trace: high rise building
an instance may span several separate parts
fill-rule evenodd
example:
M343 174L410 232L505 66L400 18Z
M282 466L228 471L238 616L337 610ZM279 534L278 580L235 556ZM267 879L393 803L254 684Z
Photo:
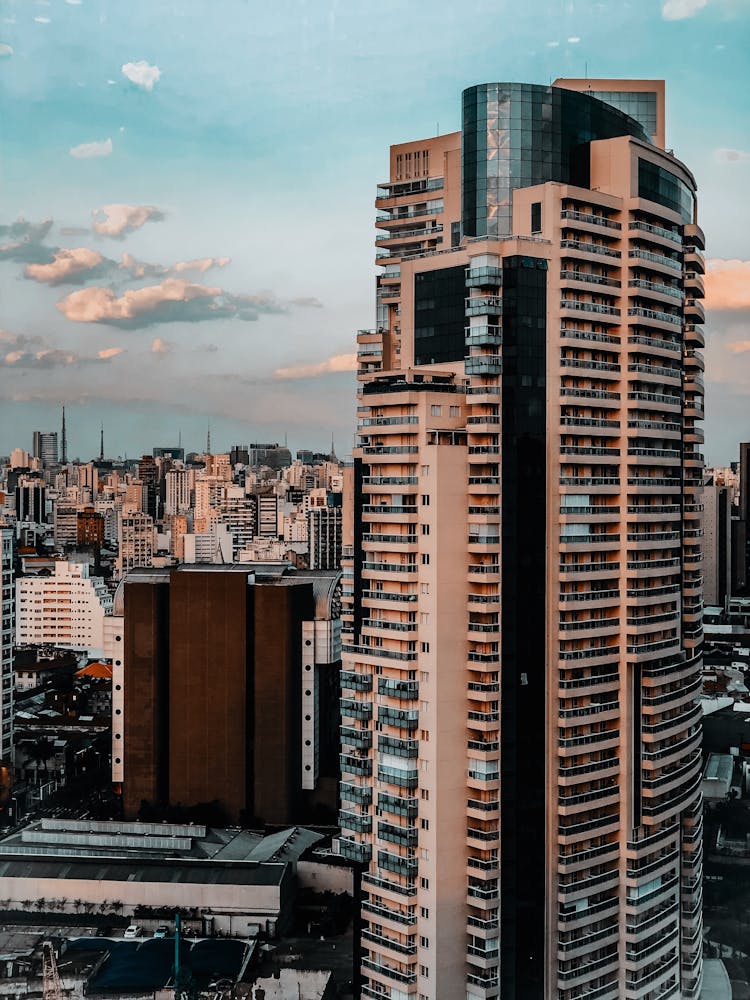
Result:
M87 563L56 561L53 575L20 577L16 582L16 645L49 645L88 652L89 656L101 656L104 648L104 620L112 611L112 597L101 577L91 576Z
M664 88L658 81L559 81L551 86L493 83L464 90L462 131L390 147L390 179L377 190L377 326L359 334L359 437L345 522L341 852L363 863L362 996L428 1000L698 998L701 986L701 607L702 367L703 234L696 221L694 177L664 146Z
M4 525L0 525L0 767L5 768L12 760L13 746L14 692L13 650L15 626L15 604L13 542L13 529ZM3 777L8 773L2 770Z
M709 483L704 486L703 496L704 514L703 520L704 600L706 605L723 607L732 590L732 509L730 489L726 486Z
M342 506L325 506L313 506L308 511L307 517L308 529L307 536L309 548L309 560L311 569L338 569L341 563L342 543Z
M190 509L191 491L191 481L194 477L192 471L182 468L173 468L166 472L166 490L164 512L167 516L186 513Z
M129 509L123 509L120 513L118 519L118 534L119 548L116 564L117 577L121 578L132 569L139 567L148 567L152 565L154 550L154 523L152 518L141 511Z
M145 454L138 463L138 477L142 484L143 494L142 510L155 520L158 514L157 510L158 492L158 467L153 457Z
M33 431L33 457L41 460L44 465L53 465L58 463L58 437L57 432L47 432Z
M338 678L340 662L340 573L291 573L284 567L236 566L180 567L174 570L137 571L127 576L115 599L115 614L124 616L122 652L114 657L114 682L124 684L123 718L115 718L114 780L123 782L125 816L136 817L143 800L155 806L217 802L232 823L256 817L271 823L284 824L305 819L317 801L335 808L338 734Z
M46 522L46 489L44 484L41 480L33 479L24 479L15 487L15 502L16 522L21 523L30 523L41 524Z

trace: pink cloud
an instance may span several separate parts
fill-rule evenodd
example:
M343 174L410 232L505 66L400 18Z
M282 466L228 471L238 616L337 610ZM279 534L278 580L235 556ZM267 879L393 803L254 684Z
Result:
M708 266L705 278L705 304L708 309L721 310L736 310L750 308L750 261L713 259L708 261Z
M102 254L97 251L86 248L76 248L74 249L62 249L56 252L52 262L47 264L28 264L24 270L25 276L34 280L52 285L56 285L70 280L76 276L85 274L102 264L105 259Z
M357 370L356 353L334 355L321 362L312 364L292 366L278 369L274 372L274 377L282 379L314 378L334 373L352 372Z

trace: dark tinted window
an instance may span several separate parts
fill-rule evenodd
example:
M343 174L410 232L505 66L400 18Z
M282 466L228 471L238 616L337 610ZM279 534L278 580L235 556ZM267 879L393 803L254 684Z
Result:
M463 266L459 266L415 274L414 292L415 312L414 316L415 360L416 365L462 360L466 354L465 343L465 270Z
M680 214L683 222L688 223L693 221L693 195L688 186L674 174L660 166L644 159L639 159L638 170L638 188L639 196L662 205Z

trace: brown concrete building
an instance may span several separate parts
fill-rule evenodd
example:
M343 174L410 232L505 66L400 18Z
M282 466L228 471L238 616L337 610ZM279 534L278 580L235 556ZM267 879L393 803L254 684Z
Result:
M77 546L90 546L97 550L101 549L104 543L104 537L105 519L103 514L98 512L92 507L86 507L81 511L77 512Z
M493 82L464 91L461 132L391 146L389 179L377 190L377 324L359 335L359 427L345 527L342 705L341 852L363 864L362 996L420 1000L545 1000L678 998L696 1000L701 990L701 524L703 381L703 235L697 223L695 178L664 146L664 86L660 81L560 80L553 87Z
M144 801L157 808L168 805L188 807L216 800L230 823L256 819L283 825L313 814L316 804L336 808L339 637L337 572L292 572L287 566L214 566L134 571L125 580L116 599L115 616L123 615L121 638L113 637L115 693L124 688L122 700L115 698L114 742L113 777L122 784L126 818L135 818ZM122 657L116 655L119 640L123 642Z

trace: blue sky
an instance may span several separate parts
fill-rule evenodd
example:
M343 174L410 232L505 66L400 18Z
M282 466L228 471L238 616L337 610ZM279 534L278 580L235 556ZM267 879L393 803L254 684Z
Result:
M667 82L668 144L697 174L709 257L730 261L734 293L709 314L707 458L718 463L735 458L737 439L750 439L750 294L750 199L750 141L747 104L750 7L744 0L532 0L523 5L507 0L434 0L428 6L401 0L285 0L272 6L249 0L3 0L0 10L0 97L2 112L0 207L0 452L30 444L32 429L56 427L61 403L67 403L72 452L85 457L97 450L100 420L110 453L135 453L181 434L188 447L201 447L209 420L215 445L288 436L292 447L325 447L335 433L340 454L350 450L355 406L353 376L346 369L356 330L374 322L373 189L386 177L388 144L460 127L460 89L485 80L514 79L545 83L558 76L664 77ZM165 306L163 299L181 292L188 281L192 302ZM52 219L45 233L29 228ZM22 217L27 226L3 230Z

